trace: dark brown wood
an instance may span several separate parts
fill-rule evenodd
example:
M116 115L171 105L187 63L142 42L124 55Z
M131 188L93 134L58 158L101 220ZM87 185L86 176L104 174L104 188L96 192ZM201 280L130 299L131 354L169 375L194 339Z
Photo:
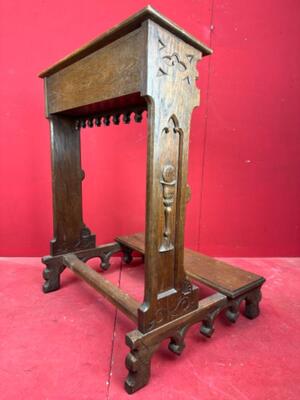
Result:
M47 115L72 109L118 97L126 96L140 91L141 81L142 44L143 44L141 29L137 29L89 55L45 78L45 88L47 95L47 107L46 111Z
M39 74L40 77L44 78L70 65L94 52L99 49L106 46L116 40L136 29L141 26L142 22L149 19L154 21L177 36L182 40L199 50L205 55L212 54L212 50L184 30L173 22L155 10L152 6L148 5L143 9L124 21L74 52Z
M52 177L54 238L51 242L51 254L52 256L78 250L95 247L95 237L84 223L82 215L82 181L84 178L84 173L81 167L80 144L80 132L76 130L74 120L64 116L53 115L50 120L51 130Z
M193 110L199 105L200 93L196 85L198 60L211 53L210 49L149 6L60 61L40 74L44 79L46 114L51 124L51 141L54 238L51 243L50 255L41 259L46 266L43 274L45 281L43 288L44 292L56 291L60 286L60 276L66 266L108 299L137 324L137 329L125 337L130 350L125 362L129 372L125 387L128 393L133 393L149 381L151 357L163 339L170 338L169 350L179 355L184 347L184 338L188 329L192 324L201 323L201 333L208 337L212 336L214 319L225 308L228 320L234 322L238 318L240 302L245 301L245 313L248 318L258 317L263 278L259 277L184 248L185 209L190 197L190 189L187 183L188 154L190 123ZM82 129L121 123L139 122L148 116L147 180L146 195L146 235L120 238L115 242L96 247L95 236L83 222L82 203L82 181L84 177L80 159L80 134ZM130 264L133 250L144 254L145 264L144 299L140 304L87 265L85 261L95 257L100 259L102 271L108 269L110 257L117 253L123 253L123 261ZM190 279L203 283L220 292L199 301L199 289Z
M256 318L260 314L259 303L261 299L261 286L266 280L260 276L202 254L185 248L184 255L184 268L187 276L192 280L210 287L227 296L228 300L227 303L212 310L203 321L200 331L205 337L211 337L214 331L214 321L218 314L226 308L226 316L229 321L234 323L238 319L240 306L243 300L245 303L245 316L250 319ZM123 251L128 252L133 250L145 255L145 235L142 233L137 233L130 236L125 236L117 237L116 240L121 246Z
M265 279L263 277L229 264L215 259L188 249L185 252L185 257L187 264L186 270L188 276L192 279L199 280L203 283L212 288L223 293L229 297L234 298L242 294L255 287L260 286L264 283Z
M148 139L147 172L146 226L145 279L145 291L144 302L139 311L139 330L144 333L166 323L179 316L197 308L198 289L187 280L183 267L183 244L186 198L188 149L191 113L199 103L199 91L196 86L195 81L197 76L196 63L203 56L201 52L151 20L147 20L142 24L145 34L147 45L144 52L144 81L141 94L147 97L148 105Z
M63 115L73 116L77 118L102 115L107 114L121 113L125 112L129 110L140 109L147 110L147 103L145 98L141 97L140 93L131 93L131 94L102 101L78 107L68 110L64 111Z
M219 293L208 297L202 300L197 303L197 308L174 320L153 330L143 334L140 330L134 330L126 335L126 343L131 350L126 359L126 366L129 372L128 376L125 382L125 389L129 394L133 393L148 383L150 377L151 357L163 340L170 338L169 349L176 354L180 355L185 346L184 342L184 338L189 328L194 324L203 320L214 310L226 304L226 297Z
M184 266L186 274L189 278L202 283L224 294L230 298L234 298L241 295L246 292L263 284L265 280L263 277L231 265L195 251L189 249L185 249L184 254ZM116 238L116 241L125 247L130 248L142 254L145 254L145 235L142 233L138 233L130 236L121 236Z
M43 286L43 291L46 293L60 289L60 275L65 268L64 260L62 254L57 256L46 256L42 258L42 262L46 265L43 275L45 282ZM107 270L110 266L110 257L124 249L116 242L100 246L84 250L74 251L73 250L73 254L77 256L81 261L86 261L92 258L99 258L101 261L100 265L102 270Z
M119 244L124 245L125 249L126 247L144 255L145 253L145 235L143 232L139 232L131 235L121 236L116 237L116 239L115 239Z
M94 126L99 126L103 125L108 126L111 124L119 125L122 120L126 124L130 123L131 119L138 123L142 121L144 111L147 109L143 107L129 107L119 111L114 110L110 112L105 112L79 116L76 119L75 125L76 129L84 128L88 127L90 128Z
M86 282L100 293L106 298L113 304L115 305L130 318L135 322L137 322L137 311L140 305L136 300L127 294L117 287L112 283L104 278L98 273L91 268L86 264L79 259L76 255L72 254L67 254L63 256L65 265L69 267L75 274L79 276Z

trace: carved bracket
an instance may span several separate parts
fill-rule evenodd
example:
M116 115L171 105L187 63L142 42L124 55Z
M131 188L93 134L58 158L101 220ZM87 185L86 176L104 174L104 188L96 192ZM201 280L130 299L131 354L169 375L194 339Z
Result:
M56 256L47 256L42 258L42 262L46 265L46 267L43 272L43 277L45 281L43 288L44 293L47 293L56 290L60 288L60 276L65 268L64 262L63 255ZM101 269L106 270L111 266L109 261L111 256L121 251L121 246L117 243L111 243L109 244L100 246L88 249L76 251L71 252L74 254L81 260L85 262L92 258L100 258L101 262Z
M108 126L112 123L116 125L120 125L121 117L123 116L122 120L125 124L129 124L131 120L132 114L134 117L134 121L138 123L142 121L143 116L143 112L146 111L146 107L135 107L130 109L114 111L107 113L97 114L79 117L75 122L75 127L78 131L81 127L82 128L90 127L91 128L95 126L100 127L101 125Z

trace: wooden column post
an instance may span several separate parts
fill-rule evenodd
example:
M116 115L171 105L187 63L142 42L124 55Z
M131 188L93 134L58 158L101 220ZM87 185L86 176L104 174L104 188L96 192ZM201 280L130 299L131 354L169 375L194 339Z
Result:
M84 177L84 173L81 167L80 144L80 130L75 128L74 119L56 115L50 117L51 133L52 182L53 196L53 215L54 237L51 243L51 255L54 256L68 252L95 247L95 236L91 234L90 230L84 225L82 217L82 181Z
M146 38L145 71L144 86L142 95L146 96L148 103L148 138L147 171L146 232L145 283L145 295L144 302L139 311L139 331L146 332L153 329L197 308L198 300L198 289L189 282L185 275L183 263L185 213L187 187L187 172L190 120L193 108L199 104L199 91L196 87L195 82L197 73L196 64L201 57L201 52L192 47L151 20L143 22Z
M50 243L50 256L43 257L42 261L47 265L43 272L43 276L45 280L43 287L43 292L50 292L59 289L60 285L60 275L65 267L61 258L56 256L67 253L95 247L95 237L85 225L82 216L82 181L84 177L84 172L81 168L80 145L80 130L76 129L74 119L65 116L51 115L49 118L50 122L51 140L52 191L53 205L53 225L54 237Z

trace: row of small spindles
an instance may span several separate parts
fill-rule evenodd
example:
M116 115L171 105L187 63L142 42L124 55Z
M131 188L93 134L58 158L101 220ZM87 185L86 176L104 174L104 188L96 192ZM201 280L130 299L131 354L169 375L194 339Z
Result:
M135 122L140 123L142 120L142 115L145 110L141 109L142 110L128 111L115 113L111 114L107 114L99 116L92 116L82 117L76 121L76 129L91 127L91 128L95 126L100 127L101 125L108 126L112 123L116 125L120 124L121 120L126 124L130 123L132 118L132 114L134 114L133 118Z

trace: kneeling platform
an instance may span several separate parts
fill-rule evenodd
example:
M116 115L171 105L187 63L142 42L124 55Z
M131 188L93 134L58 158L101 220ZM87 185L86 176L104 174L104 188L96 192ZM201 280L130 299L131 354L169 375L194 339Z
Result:
M250 319L256 318L259 314L259 302L261 299L261 287L265 280L263 277L231 265L208 256L186 248L184 251L184 266L186 274L189 278L197 283L203 284L223 294L227 297L227 301L223 308L226 308L226 316L231 322L235 322L239 315L239 310L241 302L245 299L245 316ZM142 232L128 236L120 236L115 239L121 246L125 255L125 263L131 259L131 252L135 251L143 255L145 254L145 236ZM202 324L201 331L204 335L210 337L213 332L213 320L222 309L218 309Z

